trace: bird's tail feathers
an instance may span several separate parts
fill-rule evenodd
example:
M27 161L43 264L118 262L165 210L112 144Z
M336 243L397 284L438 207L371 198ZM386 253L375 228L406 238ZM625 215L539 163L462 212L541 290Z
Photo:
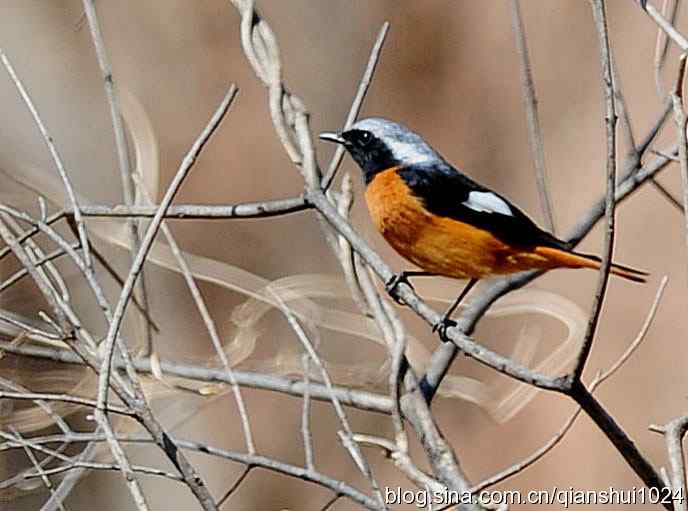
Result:
M600 269L602 261L598 256L569 251L552 247L539 247L535 250L544 256L558 267ZM644 283L649 275L647 272L615 263L612 263L610 271L613 274L634 282Z

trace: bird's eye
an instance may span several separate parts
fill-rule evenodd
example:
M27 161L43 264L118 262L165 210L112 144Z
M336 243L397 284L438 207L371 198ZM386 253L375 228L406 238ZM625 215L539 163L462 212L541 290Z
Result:
M364 147L368 145L371 141L372 140L372 136L370 132L366 131L361 131L356 138L356 142L360 147Z

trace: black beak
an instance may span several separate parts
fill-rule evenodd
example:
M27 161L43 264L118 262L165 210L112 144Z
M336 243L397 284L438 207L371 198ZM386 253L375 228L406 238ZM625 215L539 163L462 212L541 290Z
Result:
M347 141L342 137L340 133L336 132L322 132L319 136L320 139L325 141L332 142L343 145L347 145Z

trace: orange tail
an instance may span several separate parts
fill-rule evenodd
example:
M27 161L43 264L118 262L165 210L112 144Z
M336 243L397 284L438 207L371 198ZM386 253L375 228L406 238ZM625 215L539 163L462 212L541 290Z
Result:
M535 252L544 256L553 264L552 268L584 268L599 269L601 265L601 259L597 256L572 252L552 247L536 247ZM629 267L612 263L610 272L613 274L635 282L639 282L644 283L649 273Z

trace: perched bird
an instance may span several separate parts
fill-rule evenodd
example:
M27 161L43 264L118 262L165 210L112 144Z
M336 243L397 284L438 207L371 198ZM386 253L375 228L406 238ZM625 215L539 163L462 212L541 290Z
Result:
M600 257L574 252L566 243L540 228L525 214L504 197L477 183L450 164L419 135L401 124L382 118L368 118L358 121L344 132L323 132L319 138L343 145L363 171L366 187L365 198L373 222L382 235L397 252L424 271L404 271L386 283L390 291L402 281L409 284L408 277L435 275L469 280L467 285L436 327L442 332L454 323L449 318L462 299L479 279L529 270L549 270L557 268L600 268ZM612 263L611 273L636 282L644 282L648 273Z

